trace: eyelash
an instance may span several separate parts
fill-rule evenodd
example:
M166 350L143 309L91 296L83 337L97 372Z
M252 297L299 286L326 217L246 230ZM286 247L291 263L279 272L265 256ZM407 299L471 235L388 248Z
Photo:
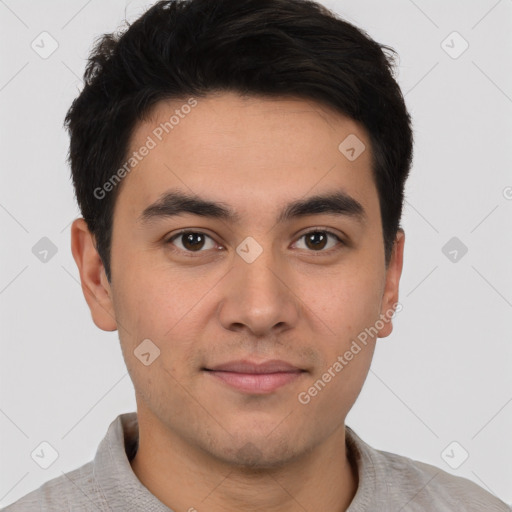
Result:
M324 228L315 228L303 234L296 240L299 240L311 234L321 232L319 233L324 233L335 238L341 246L345 246L346 244L336 233ZM185 234L201 234L213 240L211 236L201 231L197 230L184 229L173 235L165 241L166 245L173 245L174 240ZM197 257L202 253L207 252L207 250L191 251L181 249L174 246L173 250L184 254L188 257ZM332 249L315 251L311 250L307 250L306 252L322 254L330 254L342 248L338 246L331 248Z

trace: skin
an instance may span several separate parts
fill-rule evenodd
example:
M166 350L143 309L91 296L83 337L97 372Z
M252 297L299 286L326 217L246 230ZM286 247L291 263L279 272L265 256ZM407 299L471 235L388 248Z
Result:
M358 483L357 472L346 456L344 421L367 377L377 338L389 336L393 326L389 320L356 356L307 405L299 402L296 396L311 387L364 330L373 325L397 303L405 237L399 229L390 263L386 269L378 195L371 173L371 149L368 135L362 125L316 103L300 99L244 97L229 92L199 98L197 106L124 178L114 211L111 261L112 281L109 285L93 239L83 219L76 219L72 226L72 252L80 272L82 287L95 324L104 331L118 330L124 358L135 388L139 425L139 451L130 464L140 481L165 504L176 511L282 511L345 511L355 495ZM285 360L305 370L298 379L268 394L256 395L233 389L200 368L242 358ZM238 223L185 214L142 226L137 220L143 210L171 188L227 204L241 216ZM287 202L321 193L341 190L360 201L368 218L362 225L351 217L328 214L312 215L276 224L277 214ZM159 102L148 119L134 127L130 152L140 148L158 124L186 102ZM194 257L187 257L183 237L167 243L171 235L187 227L210 235ZM347 245L331 237L325 249L307 245L303 235L314 227L336 233ZM366 149L355 161L349 161L337 147L351 133L365 143ZM236 253L236 247L249 235L264 249L261 255L250 265ZM148 337L160 350L160 356L146 367L134 354L134 349Z

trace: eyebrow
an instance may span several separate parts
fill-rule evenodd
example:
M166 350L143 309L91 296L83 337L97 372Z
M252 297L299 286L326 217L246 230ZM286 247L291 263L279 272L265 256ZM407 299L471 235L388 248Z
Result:
M206 199L176 190L168 190L157 201L145 208L137 221L144 225L149 224L160 219L173 217L182 214L189 214L227 221L233 223L240 222L240 215L227 204ZM362 225L367 220L367 213L360 202L344 192L339 191L327 194L319 195L294 201L285 206L277 218L277 222L281 223L296 218L313 215L326 214L350 217Z

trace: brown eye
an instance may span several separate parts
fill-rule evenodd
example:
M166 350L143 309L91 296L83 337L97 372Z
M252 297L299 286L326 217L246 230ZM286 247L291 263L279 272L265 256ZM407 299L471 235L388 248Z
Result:
M306 246L311 249L320 250L324 248L326 244L327 240L327 236L322 232L314 232L312 233L308 233L305 237Z
M306 248L312 251L317 252L329 252L329 250L337 245L336 242L330 245L327 250L324 250L329 243L329 238L333 239L343 246L343 241L335 234L329 231L316 229L318 230L311 231L302 235L299 240L304 239Z
M168 243L175 245L179 249L183 251L190 252L205 252L201 250L205 248L207 240L211 240L210 247L206 247L206 249L212 249L215 245L211 237L202 232L188 231L182 231L169 239Z

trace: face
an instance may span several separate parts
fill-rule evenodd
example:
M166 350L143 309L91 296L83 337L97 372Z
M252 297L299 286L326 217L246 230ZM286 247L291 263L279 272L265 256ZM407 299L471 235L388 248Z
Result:
M114 211L111 257L112 281L109 286L103 271L88 299L95 323L104 330L118 329L125 362L135 387L140 420L179 438L191 447L227 463L269 467L293 459L319 445L344 424L345 417L358 396L369 369L377 337L387 336L392 328L389 318L398 298L398 283L402 267L403 233L399 234L389 268L385 267L379 200L371 172L371 150L368 134L361 125L315 103L292 99L263 99L226 93L199 99L192 108L184 108L188 100L159 103L148 119L135 128L129 152L147 153L124 178ZM367 148L356 158L349 158L337 147L349 135L357 137ZM181 193L215 205L175 201ZM331 196L315 209L309 200L317 196ZM161 127L176 111L180 112L167 132ZM162 201L166 193L174 193L166 203Z

